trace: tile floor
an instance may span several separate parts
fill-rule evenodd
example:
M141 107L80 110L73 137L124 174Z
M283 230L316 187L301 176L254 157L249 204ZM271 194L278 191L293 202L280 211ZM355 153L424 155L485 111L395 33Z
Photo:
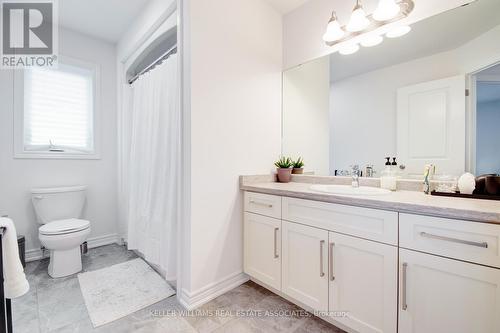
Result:
M173 296L153 305L114 322L94 329L88 316L76 275L59 279L52 279L47 275L48 258L41 261L27 263L26 272L31 288L29 293L20 298L13 300L13 324L15 333L58 332L95 332L118 333L122 332L207 333L212 332L217 333L226 332L230 333L261 332L287 332L302 333L325 332L338 333L343 331L317 318L309 316L294 305L251 282L245 284L217 298L191 313L187 313ZM110 245L89 250L88 254L82 259L84 271L90 271L117 264L137 257L134 253L119 245ZM278 310L293 312L293 315L273 317L255 316L256 313L274 312ZM246 311L247 316L235 316Z

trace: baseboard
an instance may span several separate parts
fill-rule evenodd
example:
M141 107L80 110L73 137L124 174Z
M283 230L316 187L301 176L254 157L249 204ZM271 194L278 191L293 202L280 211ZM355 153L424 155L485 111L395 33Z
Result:
M192 310L239 286L249 280L248 276L242 272L236 272L217 282L211 284L205 287L201 288L194 292L189 292L183 288L180 292L178 298L180 303L188 310Z
M118 234L111 234L107 235L99 236L87 239L88 248L93 248L111 244L118 243L119 245L120 240ZM31 249L26 251L26 262L36 261L48 256L48 251L45 251L45 256L43 256L41 249Z
M116 243L120 245L120 240L118 234L109 234L107 235L99 236L87 239L88 248L93 248L102 246Z
M29 249L31 250L26 250L25 255L25 261L28 262L39 260L43 258L41 249Z

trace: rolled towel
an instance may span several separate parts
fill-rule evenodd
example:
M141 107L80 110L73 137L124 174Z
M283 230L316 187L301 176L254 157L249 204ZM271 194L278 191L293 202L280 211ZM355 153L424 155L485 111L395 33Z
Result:
M22 296L29 291L29 284L26 278L19 256L19 254L16 229L12 220L8 218L0 217L0 226L5 228L4 234L2 238L3 264L4 286L5 298L14 298Z

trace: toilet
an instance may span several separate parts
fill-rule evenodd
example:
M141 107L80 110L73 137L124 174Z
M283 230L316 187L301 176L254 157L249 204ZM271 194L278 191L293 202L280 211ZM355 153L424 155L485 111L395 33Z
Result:
M90 222L86 220L80 219L86 199L86 186L74 186L70 187L46 188L32 189L32 200L38 223L42 225L39 228L39 239L42 245L50 251L50 261L48 269L48 273L51 277L56 278L62 277L74 274L82 270L80 246L87 238L91 231Z

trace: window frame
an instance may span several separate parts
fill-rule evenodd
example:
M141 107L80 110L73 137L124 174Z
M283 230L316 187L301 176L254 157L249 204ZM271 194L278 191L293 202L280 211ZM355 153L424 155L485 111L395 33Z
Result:
M62 151L64 152L45 150L34 150L26 149L24 141L25 135L25 124L24 95L25 91L24 86L24 70L15 70L14 77L14 159L101 159L101 155L100 151L101 143L101 79L100 66L96 64L65 56L59 55L58 62L64 65L81 68L92 72L93 84L93 113L92 117L93 123L92 133L93 137L93 150L88 152L73 150Z

